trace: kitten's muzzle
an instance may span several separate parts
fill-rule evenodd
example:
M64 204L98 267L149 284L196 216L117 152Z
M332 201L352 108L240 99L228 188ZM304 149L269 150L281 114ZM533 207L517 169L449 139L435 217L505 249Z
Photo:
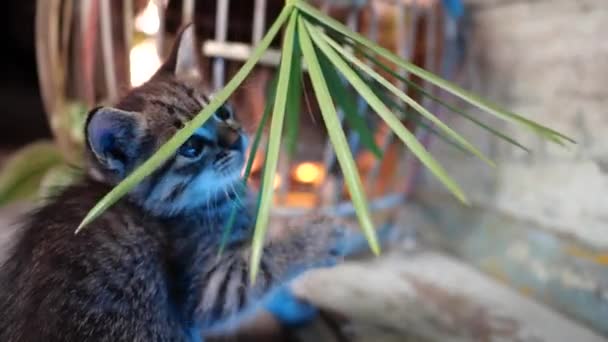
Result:
M229 120L218 124L218 139L219 145L225 148L232 149L240 149L241 147L240 141L241 137L240 125L233 120Z

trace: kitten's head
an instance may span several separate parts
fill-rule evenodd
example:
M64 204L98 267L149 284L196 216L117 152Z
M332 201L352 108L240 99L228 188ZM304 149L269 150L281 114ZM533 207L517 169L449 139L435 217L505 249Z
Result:
M169 58L148 82L132 90L113 107L99 107L90 112L86 125L86 137L90 163L90 172L95 178L112 185L116 184L147 159L180 128L202 110L209 100L205 93L205 87L198 64L194 34L194 28L191 24L179 34ZM155 216L173 216L213 203L217 198L232 193L239 184L241 170L245 160L246 136L239 127L231 108L225 104L163 165L131 191L130 198Z

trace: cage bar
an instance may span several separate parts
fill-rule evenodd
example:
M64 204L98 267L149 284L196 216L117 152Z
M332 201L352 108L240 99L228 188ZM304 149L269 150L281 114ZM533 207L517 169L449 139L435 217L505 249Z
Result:
M102 49L102 53L104 64L104 73L106 85L107 96L110 101L116 101L118 97L118 85L116 73L115 56L112 32L112 21L110 0L99 0L100 12L101 37Z
M215 39L219 44L226 42L228 29L229 0L218 0L217 5L215 28ZM217 56L213 61L213 75L214 89L218 90L225 84L225 59Z

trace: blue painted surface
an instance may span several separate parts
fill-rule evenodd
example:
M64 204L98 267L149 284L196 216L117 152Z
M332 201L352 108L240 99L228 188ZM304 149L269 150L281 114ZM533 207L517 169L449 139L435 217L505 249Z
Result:
M443 4L448 14L452 17L457 19L462 17L464 14L464 5L461 0L443 0Z

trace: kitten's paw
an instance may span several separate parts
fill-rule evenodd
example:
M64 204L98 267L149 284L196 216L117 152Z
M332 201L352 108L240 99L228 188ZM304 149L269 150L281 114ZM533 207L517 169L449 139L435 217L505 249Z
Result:
M285 284L274 290L269 294L264 302L264 307L284 326L291 327L302 326L312 321L316 316L318 312L317 308L310 304L296 297L291 290L289 284Z

